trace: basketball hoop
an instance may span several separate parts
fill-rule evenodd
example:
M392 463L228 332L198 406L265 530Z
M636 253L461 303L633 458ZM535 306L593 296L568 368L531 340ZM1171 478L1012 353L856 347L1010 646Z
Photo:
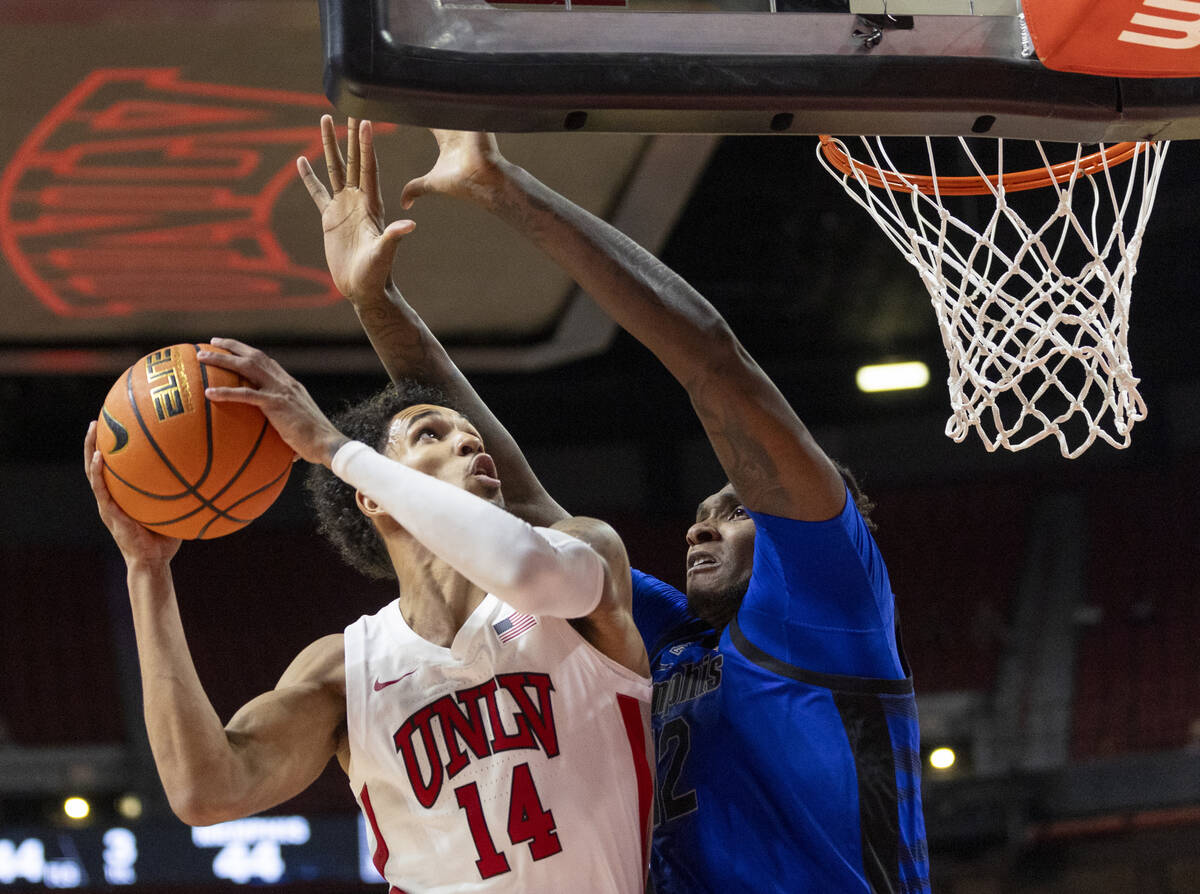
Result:
M1098 438L1119 449L1129 446L1132 426L1147 415L1131 369L1127 343L1131 287L1145 226L1150 214L1169 143L1119 143L1085 154L1081 143L1067 160L1052 163L1047 146L1062 148L1062 144L1019 141L1016 151L1002 139L984 141L995 150L994 174L985 170L967 138L937 144L929 137L914 141L917 148L897 165L901 146L885 147L882 138L861 137L863 160L854 159L842 139L822 135L817 157L917 270L931 298L948 355L951 410L945 433L959 443L975 428L987 450L1021 450L1053 435L1064 457L1077 458ZM1005 172L1005 151L1031 154L1024 167ZM953 177L938 170L965 166ZM901 169L928 168L928 173L902 173ZM1027 193L1029 200L1013 201L1016 193Z

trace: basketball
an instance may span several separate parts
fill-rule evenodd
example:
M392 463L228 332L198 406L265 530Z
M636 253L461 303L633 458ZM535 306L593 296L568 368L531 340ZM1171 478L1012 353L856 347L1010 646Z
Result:
M212 345L178 344L152 352L135 363L118 379L106 397L98 421L97 447L104 458L103 478L113 498L128 515L152 531L181 539L210 539L232 533L258 517L273 503L286 483L294 454L257 407L236 402L214 403L205 398L206 386L244 386L245 380L234 372L201 363L196 357L199 350L221 351Z

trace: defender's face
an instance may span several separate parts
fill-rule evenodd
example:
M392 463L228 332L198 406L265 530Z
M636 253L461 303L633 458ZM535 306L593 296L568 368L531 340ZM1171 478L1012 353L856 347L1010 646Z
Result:
M690 607L695 614L719 629L729 623L746 592L752 571L755 530L754 522L742 506L731 484L702 501L697 512L696 521L687 531L687 594Z
M462 415L453 410L435 405L421 404L409 407L397 414L390 423L384 454L412 468L468 491L498 505L503 505L501 486L494 461L484 450L484 445L477 431Z

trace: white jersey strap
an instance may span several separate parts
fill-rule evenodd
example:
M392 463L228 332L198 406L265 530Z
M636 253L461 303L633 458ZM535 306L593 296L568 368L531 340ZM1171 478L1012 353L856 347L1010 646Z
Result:
M460 488L389 459L359 441L349 441L338 450L331 463L332 471L341 479L372 499L424 546L475 584L522 612L564 618L582 617L593 611L600 602L604 581L603 560L589 545L561 531L533 527L499 507Z

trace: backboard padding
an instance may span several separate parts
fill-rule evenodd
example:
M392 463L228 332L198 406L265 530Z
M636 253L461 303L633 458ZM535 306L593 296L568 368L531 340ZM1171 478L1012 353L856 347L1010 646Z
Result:
M1191 79L1160 80L1148 88L1118 79L1050 72L1032 57L1020 19L1012 15L925 15L894 21L833 13L696 13L506 9L482 4L459 6L428 0L321 0L327 96L346 114L431 126L508 131L594 130L638 132L968 134L1084 141L1200 137L1200 84Z

